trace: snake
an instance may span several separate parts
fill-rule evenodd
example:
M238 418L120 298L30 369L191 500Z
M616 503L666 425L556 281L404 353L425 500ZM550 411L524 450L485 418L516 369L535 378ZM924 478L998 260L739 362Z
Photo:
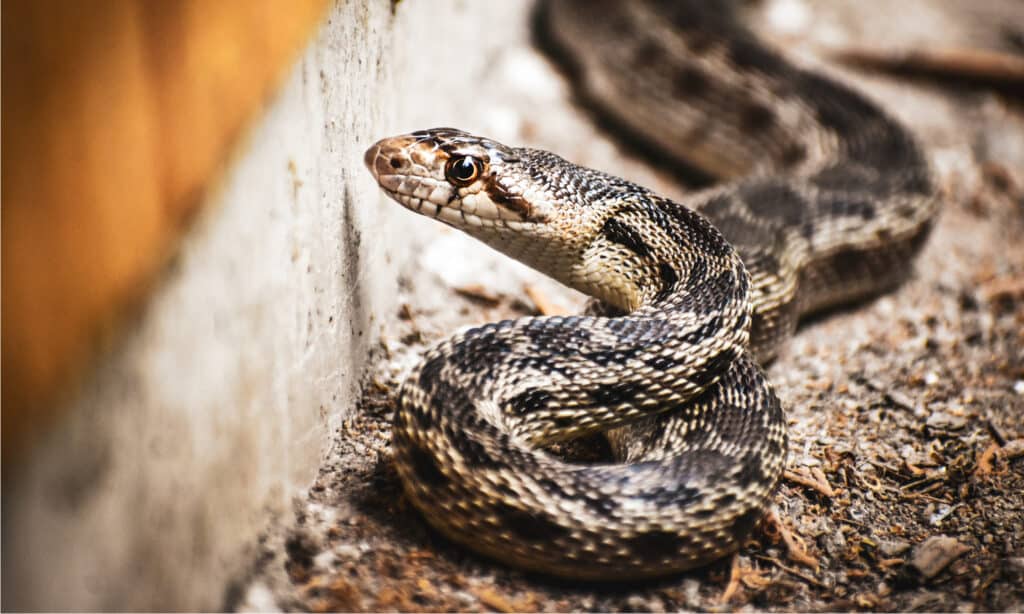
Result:
M594 299L584 314L520 317L466 329L431 346L399 385L392 434L393 460L406 497L436 531L474 552L517 568L568 579L601 581L656 578L703 566L737 551L769 506L787 460L786 418L779 398L763 370L804 315L878 295L908 278L941 203L929 161L913 135L875 103L829 76L798 66L752 34L737 2L682 1L548 0L535 9L538 38L569 76L586 105L659 155L717 180L674 201L616 176L574 164L548 151L510 146L454 128L421 130L380 140L367 150L363 160L383 192L406 208L457 229ZM611 457L582 461L557 453L559 443L604 436Z

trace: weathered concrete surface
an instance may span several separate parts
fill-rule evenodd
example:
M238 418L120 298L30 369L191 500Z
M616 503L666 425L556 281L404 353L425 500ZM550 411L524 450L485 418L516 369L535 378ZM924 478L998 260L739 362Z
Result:
M466 75L482 72L501 36L480 39L479 24L500 24L525 7L522 3L403 2L396 13L390 1L338 2L280 92L239 149L224 178L142 312L89 377L56 426L3 485L3 609L214 609L226 602L229 579L237 576L258 531L310 484L334 427L353 408L368 349L395 310L396 268L418 250L418 225L394 207L379 207L383 199L362 166L361 154L372 140L393 132L446 123L477 129L484 123L477 105L453 103Z

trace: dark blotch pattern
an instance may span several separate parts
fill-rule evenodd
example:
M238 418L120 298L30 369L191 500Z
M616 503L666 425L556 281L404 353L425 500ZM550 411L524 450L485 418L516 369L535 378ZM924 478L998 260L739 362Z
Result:
M605 366L617 364L623 364L643 352L645 348L638 346L632 346L619 349L600 350L583 354L584 358L601 366Z
M653 369L664 372L678 365L678 362L671 356L664 356L659 354L651 358L644 360L644 363Z
M629 225L615 218L609 218L605 223L602 229L602 234L610 241L622 245L640 257L648 256L651 252L649 247L636 229Z
M742 109L740 119L740 127L744 132L753 133L765 131L775 125L776 118L775 114L772 110L760 103L751 103Z
M729 42L727 49L727 56L730 62L740 69L776 75L785 72L789 67L779 56L749 37L741 35Z
M742 285L738 284L735 273L731 270L726 270L710 278L704 278L686 286L691 290L685 298L685 304L687 308L698 313L705 314L717 313L725 303L731 301L736 294L744 291Z
M804 145L797 143L791 143L785 147L780 157L780 162L783 168L791 168L798 165L806 160L807 156L807 151Z
M490 369L512 350L508 342L493 334L493 326L481 330L481 334L470 335L455 346L451 354L451 361L459 370L465 373L475 373Z
M583 503L592 511L603 516L611 516L617 507L616 502L612 499L601 496L597 493L586 493L583 497Z
M882 117L881 112L872 104L860 96L854 95L826 78L808 73L801 73L799 84L805 99L813 105L816 116L823 125L840 134L852 134L869 120Z
M789 226L798 226L807 216L808 203L792 188L777 181L757 180L739 187L739 195L744 201L749 209L759 217L771 220L778 220Z
M714 316L697 329L688 333L681 338L683 342L691 345L696 344L703 340L713 338L722 327L722 318L719 316Z
M664 50L658 44L648 39L637 48L633 61L640 66L646 66L661 62L664 55Z
M729 348L720 352L706 362L700 370L689 376L689 380L697 387L705 387L715 378L723 374L726 370L737 358L736 349Z
M483 468L487 467L496 468L505 466L490 454L489 454L485 447L467 435L463 435L450 438L455 448L462 456L467 465Z
M823 190L851 192L863 190L866 186L868 179L863 172L858 172L847 164L826 166L809 178L810 184Z
M645 390L645 385L640 382L625 382L620 383L598 386L588 391L588 395L593 403L598 406L613 407L620 404L630 402L636 397L637 393Z
M864 220L869 220L873 218L876 212L875 207L872 203L865 200L842 200L831 205L836 213L840 215L851 216L857 216Z
M721 234L704 217L686 206L665 199L652 200L653 205L675 223L676 227L674 234L680 238L680 242L688 249L700 250L713 257L722 257L728 255L732 249Z
M499 517L506 526L522 540L529 543L543 543L550 542L570 536L570 531L545 517L527 512L502 503L495 503L492 508L495 515Z
M514 414L519 415L526 415L541 409L547 408L554 399L550 393L542 389L528 389L509 399L508 403Z
M509 368L517 371L534 370L555 373L567 378L572 378L575 372L565 360L559 361L557 357L549 355L544 355L539 352L537 354L524 356L520 355L520 357L509 362ZM537 348L544 348L548 346L541 345Z
M420 368L420 373L418 379L418 384L420 388L427 390L431 389L431 383L437 380L445 364L445 357L437 355L431 358L424 363Z
M737 536L738 541L751 532L757 522L763 514L764 510L757 508L753 508L738 517L733 523L733 534Z
M690 96L706 96L707 92L711 86L711 81L701 70L693 66L687 65L678 71L673 81L673 89L677 97L683 98Z
M723 332L722 306L744 295L750 282L739 267L731 265L732 248L722 235L733 238L744 258L758 252L743 245L773 250L787 228L807 232L816 216L843 215L869 219L878 215L876 196L903 190L926 192L932 190L921 154L911 138L869 102L826 79L801 72L758 43L736 24L731 5L691 0L663 0L655 6L684 31L683 41L695 52L713 48L739 69L772 77L757 82L779 98L800 98L824 127L838 134L843 164L792 180L751 179L726 196L715 197L702 210L722 232L691 210L595 172L572 168L563 181L552 182L562 196L592 201L626 196L667 236L678 242L655 257L629 215L608 220L601 231L608 240L646 261L658 300L672 300L670 307L705 314L700 326L689 332L644 313L589 325L603 328L593 336L603 340L606 329L619 335L612 345L596 346L574 318L544 318L517 330L514 354L500 334L484 331L468 337L445 358L435 356L422 365L418 381L429 394L431 411L409 410L403 418L422 427L424 420L438 427L435 412L444 411L460 418L473 408L467 394L449 388L444 375L481 374L472 383L480 383L494 368L559 372L571 382L582 362L619 368L624 381L631 376L623 366L637 357L653 368L665 371L675 366L675 359L640 352L675 338L691 344ZM691 449L666 470L664 461L655 469L640 463L624 471L608 471L611 485L630 486L631 495L660 504L687 507L708 492L686 485L733 480L764 483L771 478L753 449L740 459L739 476L733 476L737 460L720 452ZM738 347L714 354L688 381L706 389L699 398L677 409L681 412L700 412L696 407L716 394L722 412L707 419L716 422L710 432L719 440L762 428L762 415L755 420L731 407L736 368L749 362ZM514 488L499 485L502 500L481 503L520 541L566 549L573 534L543 510L526 511ZM495 456L525 475L542 473L502 441L503 434L479 429L480 425L452 419L444 434L468 465L498 465L489 453L504 450L508 457ZM772 107L751 98L737 101L729 109L742 131L756 134L786 167L806 161L809 152L797 141L805 135L770 139L762 133L781 127ZM696 540L664 527L626 537L630 550L652 560L672 558L699 545ZM715 89L718 76L691 64L661 75L675 95L727 101L736 94ZM416 479L454 491L443 472L444 456L436 462L424 442L403 440L398 428L396 434ZM606 407L634 404L647 388L643 383L623 381L591 388L580 401ZM575 482L541 481L552 496L572 495L600 515L612 517L627 513L617 500L582 491ZM551 409L557 399L547 390L529 389L506 400L505 410L523 414ZM666 42L652 39L627 49L643 71L667 58ZM854 255L837 254L825 272L847 281L871 273ZM530 214L529 204L496 184L490 187L494 200L526 217ZM763 412L778 426L782 411L767 388L756 391ZM755 508L733 519L734 533L748 534L762 512ZM527 164L544 170L563 162L549 154L523 154ZM757 454L784 452L785 442L772 439L756 450ZM752 265L752 269L777 269L779 264L770 254ZM690 443L709 436L709 430L693 429L682 436ZM718 510L738 503L732 492L715 501ZM677 246L687 256L668 258ZM721 375L726 386L708 386ZM744 317L727 326L750 325ZM535 170L537 180L549 177L543 170Z
M694 288L703 283L707 280L708 270L707 263L703 260L697 260L692 264L688 274L686 285L687 287Z
M668 298L674 292L679 278L677 272L668 264L663 262L658 264L658 274L661 286L655 298L656 301L662 301Z
M654 559L675 557L680 551L691 545L692 540L675 532L655 530L641 533L625 541L626 545L635 552Z
M417 445L412 445L409 449L411 465L419 481L434 488L444 485L449 481L437 465L431 453Z
M409 416L411 415L419 429L423 429L424 430L432 427L433 422L432 417L428 415L427 411L415 404L410 403L404 408L405 412L398 412L398 417Z
M588 344L590 337L589 330L580 325L580 319L577 315L564 318L538 319L533 321L521 331L536 347L543 349L558 347L567 352Z

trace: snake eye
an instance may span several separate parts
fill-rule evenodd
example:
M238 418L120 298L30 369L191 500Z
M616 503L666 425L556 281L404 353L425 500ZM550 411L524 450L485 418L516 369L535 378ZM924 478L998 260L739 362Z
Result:
M446 166L445 173L448 181L457 186L464 187L469 185L477 179L481 171L482 164L479 159L471 156L462 156L449 160Z

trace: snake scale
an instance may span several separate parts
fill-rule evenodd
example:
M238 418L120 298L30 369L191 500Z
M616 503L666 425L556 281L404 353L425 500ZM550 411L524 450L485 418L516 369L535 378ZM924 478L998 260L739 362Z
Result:
M437 530L471 549L521 568L577 579L625 579L661 576L702 565L736 550L765 509L785 465L787 438L781 404L760 368L793 331L800 315L881 292L905 278L933 222L940 201L923 152L904 128L868 100L828 78L796 67L769 49L740 24L733 2L686 1L550 0L536 10L542 39L566 62L583 97L624 130L669 156L722 181L674 203L628 181L570 163L546 151L512 147L446 127L381 140L366 152L365 162L384 192L405 207L454 227L598 300L586 315L519 318L468 329L430 348L400 388L393 433L394 461L407 496ZM615 459L597 463L572 462L549 452L546 445L605 432Z

